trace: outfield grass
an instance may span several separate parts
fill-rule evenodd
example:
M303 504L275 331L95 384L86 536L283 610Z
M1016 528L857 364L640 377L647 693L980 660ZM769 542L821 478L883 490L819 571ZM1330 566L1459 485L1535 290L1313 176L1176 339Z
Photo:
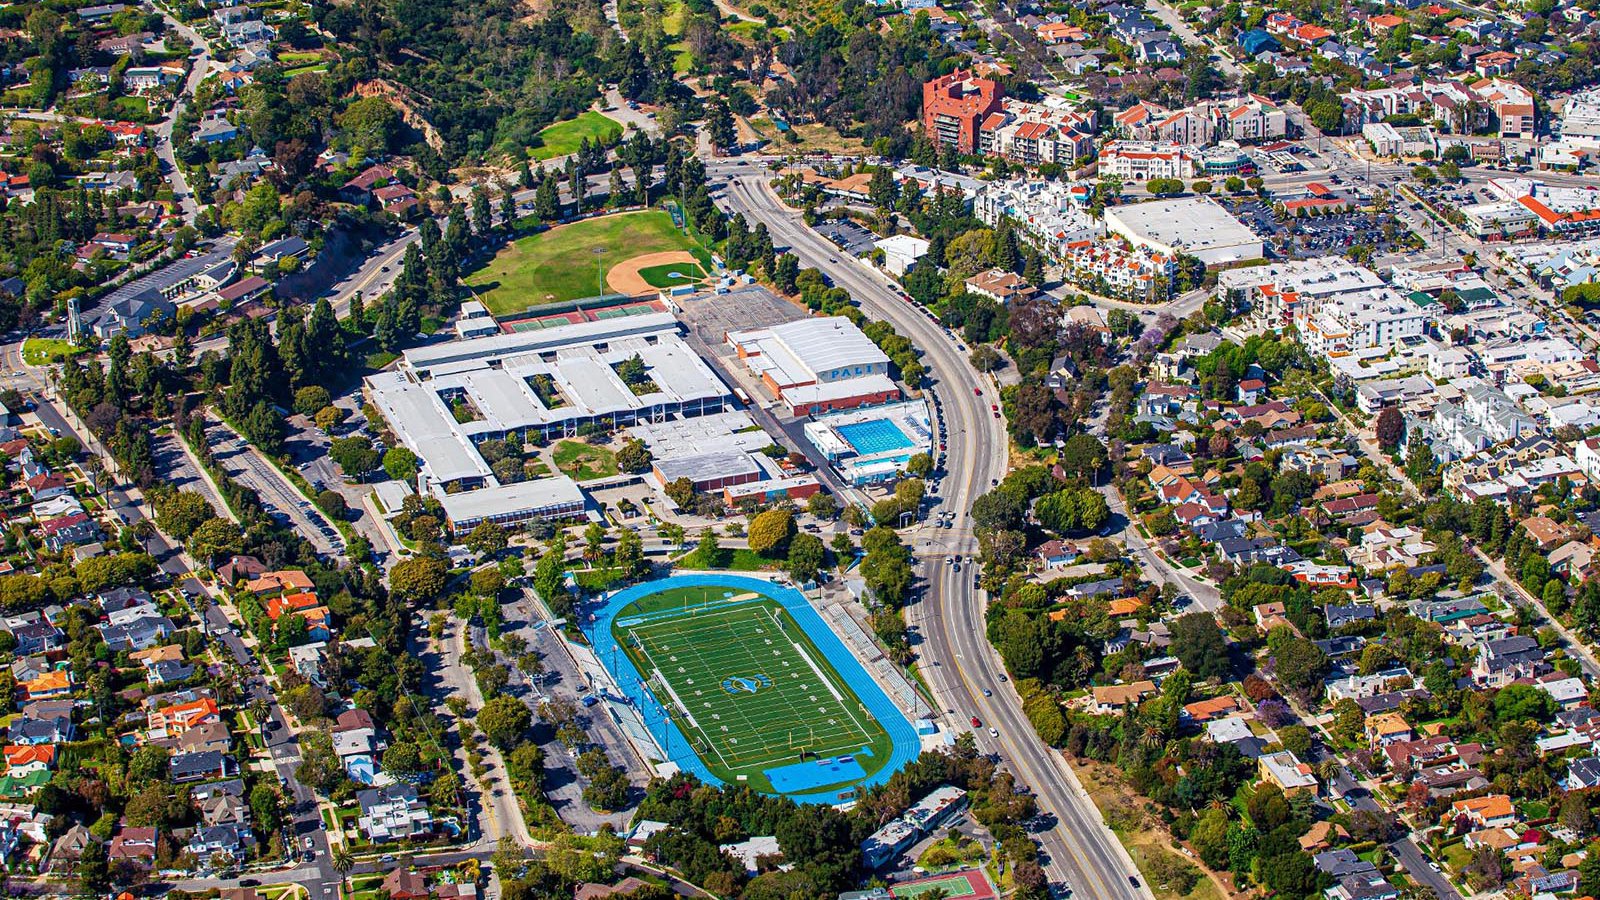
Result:
M676 250L692 252L708 264L710 256L688 236L675 228L669 214L657 209L598 217L560 226L516 240L481 268L464 279L494 315L505 315L543 305L574 300L610 292L597 276L597 267L609 267L637 255ZM597 261L593 248L604 247L607 252Z
M698 282L704 278L705 274L698 265L685 263L677 263L646 267L639 270L640 277L653 288L668 288Z
M36 366L45 365L58 361L73 358L85 352L83 348L77 346L66 340L47 338L28 338L23 344L23 357L26 364Z
M884 726L867 714L859 698L783 606L754 592L731 598L745 602L729 604L725 595L739 592L721 587L678 588L646 597L622 610L612 624L613 634L639 672L650 673L652 692L667 707L711 773L728 784L742 781L759 791L775 790L766 770L803 761L852 755L868 776L889 762L893 744ZM838 786L857 779L849 778L834 785L817 784L816 788ZM637 616L656 610L651 619L639 620Z
M553 124L538 133L539 144L529 151L537 161L576 153L583 138L588 138L591 144L603 138L610 139L621 134L622 125L598 112L590 110L583 113L576 118Z
M577 481L592 480L617 475L619 470L615 454L609 449L573 440L563 440L553 449L552 458L557 468Z

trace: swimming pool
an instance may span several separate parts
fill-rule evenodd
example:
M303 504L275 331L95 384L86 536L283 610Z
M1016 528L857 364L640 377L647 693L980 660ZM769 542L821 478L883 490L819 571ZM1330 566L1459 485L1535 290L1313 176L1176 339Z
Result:
M883 419L876 419L836 426L838 434L861 455L868 456L914 447L915 443L891 421Z

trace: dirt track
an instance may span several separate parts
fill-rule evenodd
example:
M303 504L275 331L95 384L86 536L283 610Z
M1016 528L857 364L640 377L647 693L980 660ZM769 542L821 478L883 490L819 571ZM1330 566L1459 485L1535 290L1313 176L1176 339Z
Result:
M651 285L640 276L640 270L652 267L678 263L700 266L693 255L685 251L664 251L634 257L611 268L605 275L607 284L616 293L636 296L657 294L660 289Z

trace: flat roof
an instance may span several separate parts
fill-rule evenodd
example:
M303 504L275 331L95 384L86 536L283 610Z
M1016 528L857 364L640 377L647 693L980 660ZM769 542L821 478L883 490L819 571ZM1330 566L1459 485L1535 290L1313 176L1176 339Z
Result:
M753 475L762 476L766 474L747 453L742 451L717 451L689 456L682 456L654 461L654 465L663 481L669 483L680 478L687 478L695 482L739 476Z
M438 493L437 497L451 522L468 521L584 503L585 497L575 481L563 474L538 479L461 493Z
M1104 213L1108 223L1116 222L1131 233L1149 242L1183 249L1192 253L1253 243L1259 245L1263 240L1229 213L1219 204L1207 197L1187 197L1133 204L1108 208Z
M712 447L727 450L759 451L774 442L771 436L757 425L750 414L740 409L687 419L635 425L627 429L629 434L643 441L657 460L675 457L697 455Z
M729 333L728 340L733 343L754 348L766 361L765 365L781 374L777 380L786 385L834 378L833 373L857 367L889 364L887 355L849 320L839 316L827 317L809 317L763 329Z
M695 408L696 403L726 401L732 393L711 368L681 340L676 319L666 314L652 314L461 340L408 352L399 370L367 378L368 392L404 445L421 459L429 476L439 481L489 477L492 473L475 448L476 441L613 414ZM639 391L622 380L613 367L635 356L643 362L650 382ZM469 421L458 422L450 405L463 398L475 413ZM532 383L549 384L548 405Z

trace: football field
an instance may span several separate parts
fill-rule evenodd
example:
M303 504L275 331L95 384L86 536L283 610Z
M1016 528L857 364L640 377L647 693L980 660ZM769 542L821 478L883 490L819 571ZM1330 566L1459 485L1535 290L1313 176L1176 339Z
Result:
M790 779L808 779L819 784L852 782L886 762L892 749L889 735L783 606L759 594L690 589L649 596L613 621L613 633L663 710L673 718L711 771L726 782L744 781L759 789L785 790Z

